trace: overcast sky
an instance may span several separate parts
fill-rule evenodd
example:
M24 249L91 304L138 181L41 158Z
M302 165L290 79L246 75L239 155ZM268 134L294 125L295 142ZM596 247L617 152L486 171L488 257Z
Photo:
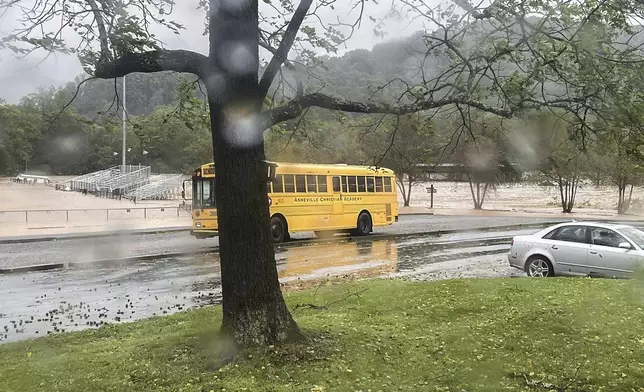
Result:
M39 86L63 85L82 72L79 62L76 57L53 53L47 57L47 53L36 52L23 59L18 59L12 51L0 51L0 97L11 103L15 103L23 96L37 90ZM174 20L187 27L179 36L161 28L155 30L156 35L165 43L165 47L173 49L188 49L206 53L208 46L207 38L202 36L204 12L196 9L197 0L181 0L173 13ZM348 43L347 51L358 48L371 48L374 44L384 41L373 37L374 24L365 16L361 27ZM385 25L386 39L391 39L409 35L413 32L423 28L423 21L417 20L412 23L406 20L388 18ZM327 21L355 17L350 14L349 0L340 0L334 10L326 9L320 15L322 20ZM14 21L20 17L17 9L4 15L0 20L0 36L7 36L16 25ZM368 14L378 19L386 15L391 8L391 1L381 1L378 5L368 1ZM74 37L74 31L69 31L66 38L70 40ZM261 2L262 8L267 6Z

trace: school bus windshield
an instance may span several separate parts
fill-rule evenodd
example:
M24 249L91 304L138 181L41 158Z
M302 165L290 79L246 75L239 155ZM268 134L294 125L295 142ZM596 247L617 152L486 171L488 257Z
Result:
M193 178L192 184L193 186L193 209L199 209L216 208L215 189L215 178Z

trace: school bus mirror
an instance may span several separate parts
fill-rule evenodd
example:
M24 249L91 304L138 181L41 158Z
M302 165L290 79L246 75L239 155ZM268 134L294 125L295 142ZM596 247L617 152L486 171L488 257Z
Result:
M263 162L267 165L267 178L269 182L271 182L276 178L277 164L272 162L266 161Z

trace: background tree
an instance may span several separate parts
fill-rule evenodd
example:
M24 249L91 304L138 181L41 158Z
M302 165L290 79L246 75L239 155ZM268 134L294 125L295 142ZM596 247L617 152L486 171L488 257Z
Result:
M574 126L557 116L545 115L538 120L538 127L541 137L538 149L542 155L542 173L558 187L562 212L569 213L573 210L578 189L581 182L587 175L590 164L588 156L579 139L579 133L575 133Z
M511 160L513 156L510 144L506 137L506 130L501 121L476 112L467 114L463 112L463 119L458 122L453 118L448 122L450 128L456 129L447 150L449 151L448 161L462 166L463 170L462 176L469 184L474 209L478 210L482 209L489 190L495 188L498 183L516 180L519 175Z
M606 174L607 183L618 188L618 197L617 210L619 214L624 214L629 209L632 199L633 188L642 183L644 156L644 109L642 89L644 85L641 78L642 64L634 64L630 73L626 74L622 83L612 88L616 91L611 95L611 100L604 111L604 115L598 121L595 147L591 151L591 155L600 159L594 166L603 166Z
M34 157L35 147L40 139L43 125L42 120L35 108L20 108L9 105L2 105L0 108L0 137L3 153L5 164L5 171L14 172L26 170L29 162Z
M623 151L620 147L613 156L612 164L610 168L610 177L611 181L618 189L618 199L617 210L618 214L625 214L628 210L631 204L634 186L642 184L642 176L644 172L642 165L642 154L639 150L636 154L629 152Z
M370 124L362 127L360 141L364 164L386 167L392 169L396 175L396 181L403 199L404 206L410 206L411 192L414 185L427 178L426 170L418 164L434 164L439 157L441 150L430 118L419 112L412 114L392 117L385 119L381 117L366 119ZM381 126L382 122L387 123Z

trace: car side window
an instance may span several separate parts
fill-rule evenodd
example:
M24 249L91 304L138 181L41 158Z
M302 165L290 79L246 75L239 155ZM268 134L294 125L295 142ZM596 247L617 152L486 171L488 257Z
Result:
M586 235L587 229L585 226L567 226L559 228L557 232L553 233L550 239L555 240L561 241L583 243L587 243L587 239Z
M591 229L591 240L593 245L605 246L610 247L618 248L620 243L624 242L628 242L623 236L614 231L609 229L596 227Z
M560 228L556 228L548 233L541 238L546 239L553 239L553 236L560 231Z

